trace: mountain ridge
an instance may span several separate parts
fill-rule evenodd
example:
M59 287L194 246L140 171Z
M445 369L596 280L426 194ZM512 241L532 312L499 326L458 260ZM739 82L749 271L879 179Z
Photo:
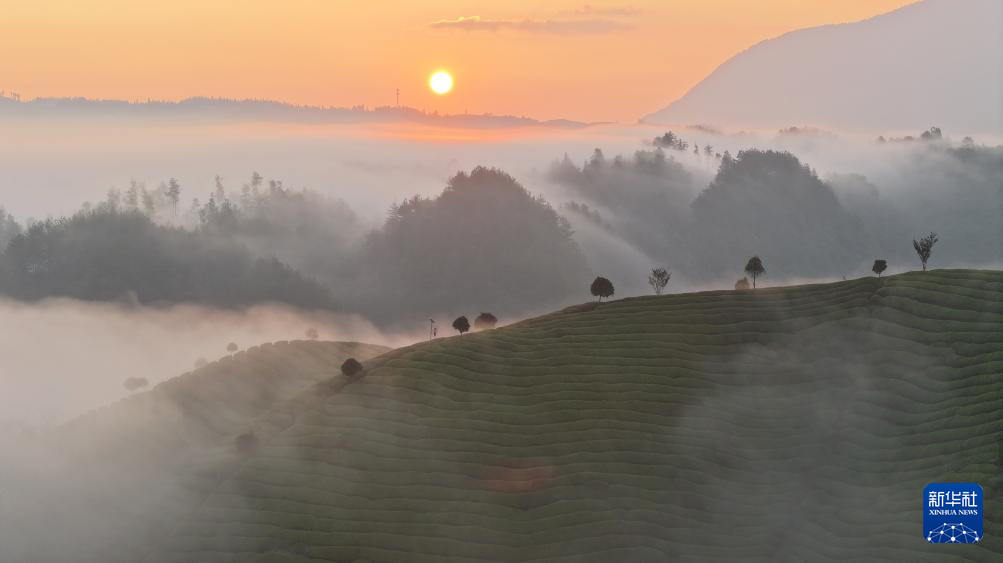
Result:
M1003 4L987 0L924 0L865 20L798 29L755 44L728 59L676 101L641 119L649 123L730 125L736 127L781 127L806 124L842 130L919 131L933 124L962 133L1003 133L1000 102L1003 97L1003 23Z
M80 97L43 97L23 101L15 97L8 97L0 93L0 116L25 119L51 117L64 117L168 118L172 119L183 118L211 121L254 120L301 123L416 123L461 128L545 127L575 129L597 124L563 119L539 120L524 116L484 114L440 114L406 106L380 106L369 108L365 106L343 107L301 105L266 99L236 99L196 96L174 101L151 100L138 102L114 99L95 99Z

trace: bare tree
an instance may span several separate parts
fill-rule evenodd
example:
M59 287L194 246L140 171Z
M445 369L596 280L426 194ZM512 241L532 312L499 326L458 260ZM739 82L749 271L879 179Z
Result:
M656 295L661 295L664 289L667 285L671 277L671 273L665 268L656 268L651 270L648 280L649 285L652 287Z
M913 244L915 250L922 262L922 269L925 273L927 269L927 263L931 255L933 247L939 239L936 233L932 232L918 241L914 239Z

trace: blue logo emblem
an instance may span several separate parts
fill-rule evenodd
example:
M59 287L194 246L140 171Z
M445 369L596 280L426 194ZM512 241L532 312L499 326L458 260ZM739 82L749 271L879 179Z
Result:
M972 483L931 483L924 490L923 498L924 512L924 535L927 541L933 543L975 543L983 538L983 491L980 485Z

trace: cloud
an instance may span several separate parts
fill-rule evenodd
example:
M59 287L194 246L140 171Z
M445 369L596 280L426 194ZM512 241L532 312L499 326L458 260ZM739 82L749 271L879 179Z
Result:
M641 10L630 6L616 7L597 7L587 3L586 5L566 13L579 16L596 16L619 17L632 17L640 14Z
M430 23L429 27L433 29L457 30L474 32L479 31L496 32L509 30L530 33L563 35L580 34L599 34L620 31L630 27L622 22L606 18L533 20L535 19L507 20L486 19L479 16L470 16L453 19L445 19Z

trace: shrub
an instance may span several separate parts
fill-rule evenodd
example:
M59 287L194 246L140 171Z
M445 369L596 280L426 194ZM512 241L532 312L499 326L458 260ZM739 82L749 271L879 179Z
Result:
M483 312L474 320L474 328L478 330L493 329L499 320L492 314L487 312Z
M363 368L362 364L354 358L348 358L341 366L341 371L344 376L354 380L357 376L362 372Z

